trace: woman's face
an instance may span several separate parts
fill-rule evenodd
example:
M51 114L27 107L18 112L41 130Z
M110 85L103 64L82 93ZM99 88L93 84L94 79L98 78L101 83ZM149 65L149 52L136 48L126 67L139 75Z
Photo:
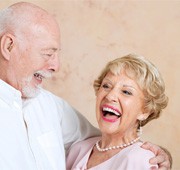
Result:
M110 135L117 134L125 136L131 136L135 131L136 133L137 125L137 118L143 114L144 96L142 91L139 87L135 80L132 79L127 76L123 70L122 70L120 74L119 75L115 75L110 72L107 74L103 80L101 85L97 93L96 108L96 115L99 126L102 133Z

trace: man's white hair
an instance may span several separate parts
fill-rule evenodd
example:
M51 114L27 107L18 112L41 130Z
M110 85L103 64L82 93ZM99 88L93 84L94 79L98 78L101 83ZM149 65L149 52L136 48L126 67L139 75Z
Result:
M33 31L38 29L40 30L44 28L46 26L51 24L49 23L47 23L51 21L50 17L48 20L47 18L51 16L43 9L33 4L24 2L20 2L0 11L0 38L3 34L8 33L9 33L17 37L17 41L20 41L19 45L23 46L26 41L28 43L27 39L25 42L24 40L28 38L27 34L28 34L32 33L32 34L31 38L33 36Z
M10 8L6 8L0 11L0 35L1 35L6 32L9 31L11 30L9 29L13 29L11 28L15 26L12 26L16 23L12 22L13 18L11 17L12 15L12 9Z
M31 25L29 24L28 23L28 19L25 20L25 17L27 16L21 16L17 14L16 13L12 7L8 7L0 11L0 37L4 35L2 34L9 33L17 37L18 37L17 40L18 41L24 40L25 37L23 35L24 30L23 28L28 25ZM22 46L24 45L21 41L20 45ZM23 12L22 15L24 15Z

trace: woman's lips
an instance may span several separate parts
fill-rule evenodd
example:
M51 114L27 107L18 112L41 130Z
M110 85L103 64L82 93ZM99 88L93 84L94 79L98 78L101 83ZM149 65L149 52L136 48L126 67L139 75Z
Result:
M107 122L111 122L112 123L117 121L121 116L121 114L119 110L112 106L108 105L103 105L102 108L102 119Z

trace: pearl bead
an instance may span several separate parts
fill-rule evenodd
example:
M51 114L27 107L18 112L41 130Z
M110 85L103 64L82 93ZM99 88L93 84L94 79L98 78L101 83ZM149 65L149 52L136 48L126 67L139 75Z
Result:
M95 145L98 151L102 152L110 150L115 149L123 148L133 144L133 143L137 142L140 138L141 137L138 137L134 139L128 143L120 144L122 145L113 146L105 148L101 149L103 148L100 148L99 143L101 141L97 141Z

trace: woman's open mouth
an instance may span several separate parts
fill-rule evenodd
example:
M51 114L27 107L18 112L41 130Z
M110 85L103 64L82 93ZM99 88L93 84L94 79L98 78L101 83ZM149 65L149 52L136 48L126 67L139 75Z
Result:
M121 116L123 114L119 113L121 112L111 106L104 105L102 108L103 121L104 120L108 122L114 122L118 120Z

